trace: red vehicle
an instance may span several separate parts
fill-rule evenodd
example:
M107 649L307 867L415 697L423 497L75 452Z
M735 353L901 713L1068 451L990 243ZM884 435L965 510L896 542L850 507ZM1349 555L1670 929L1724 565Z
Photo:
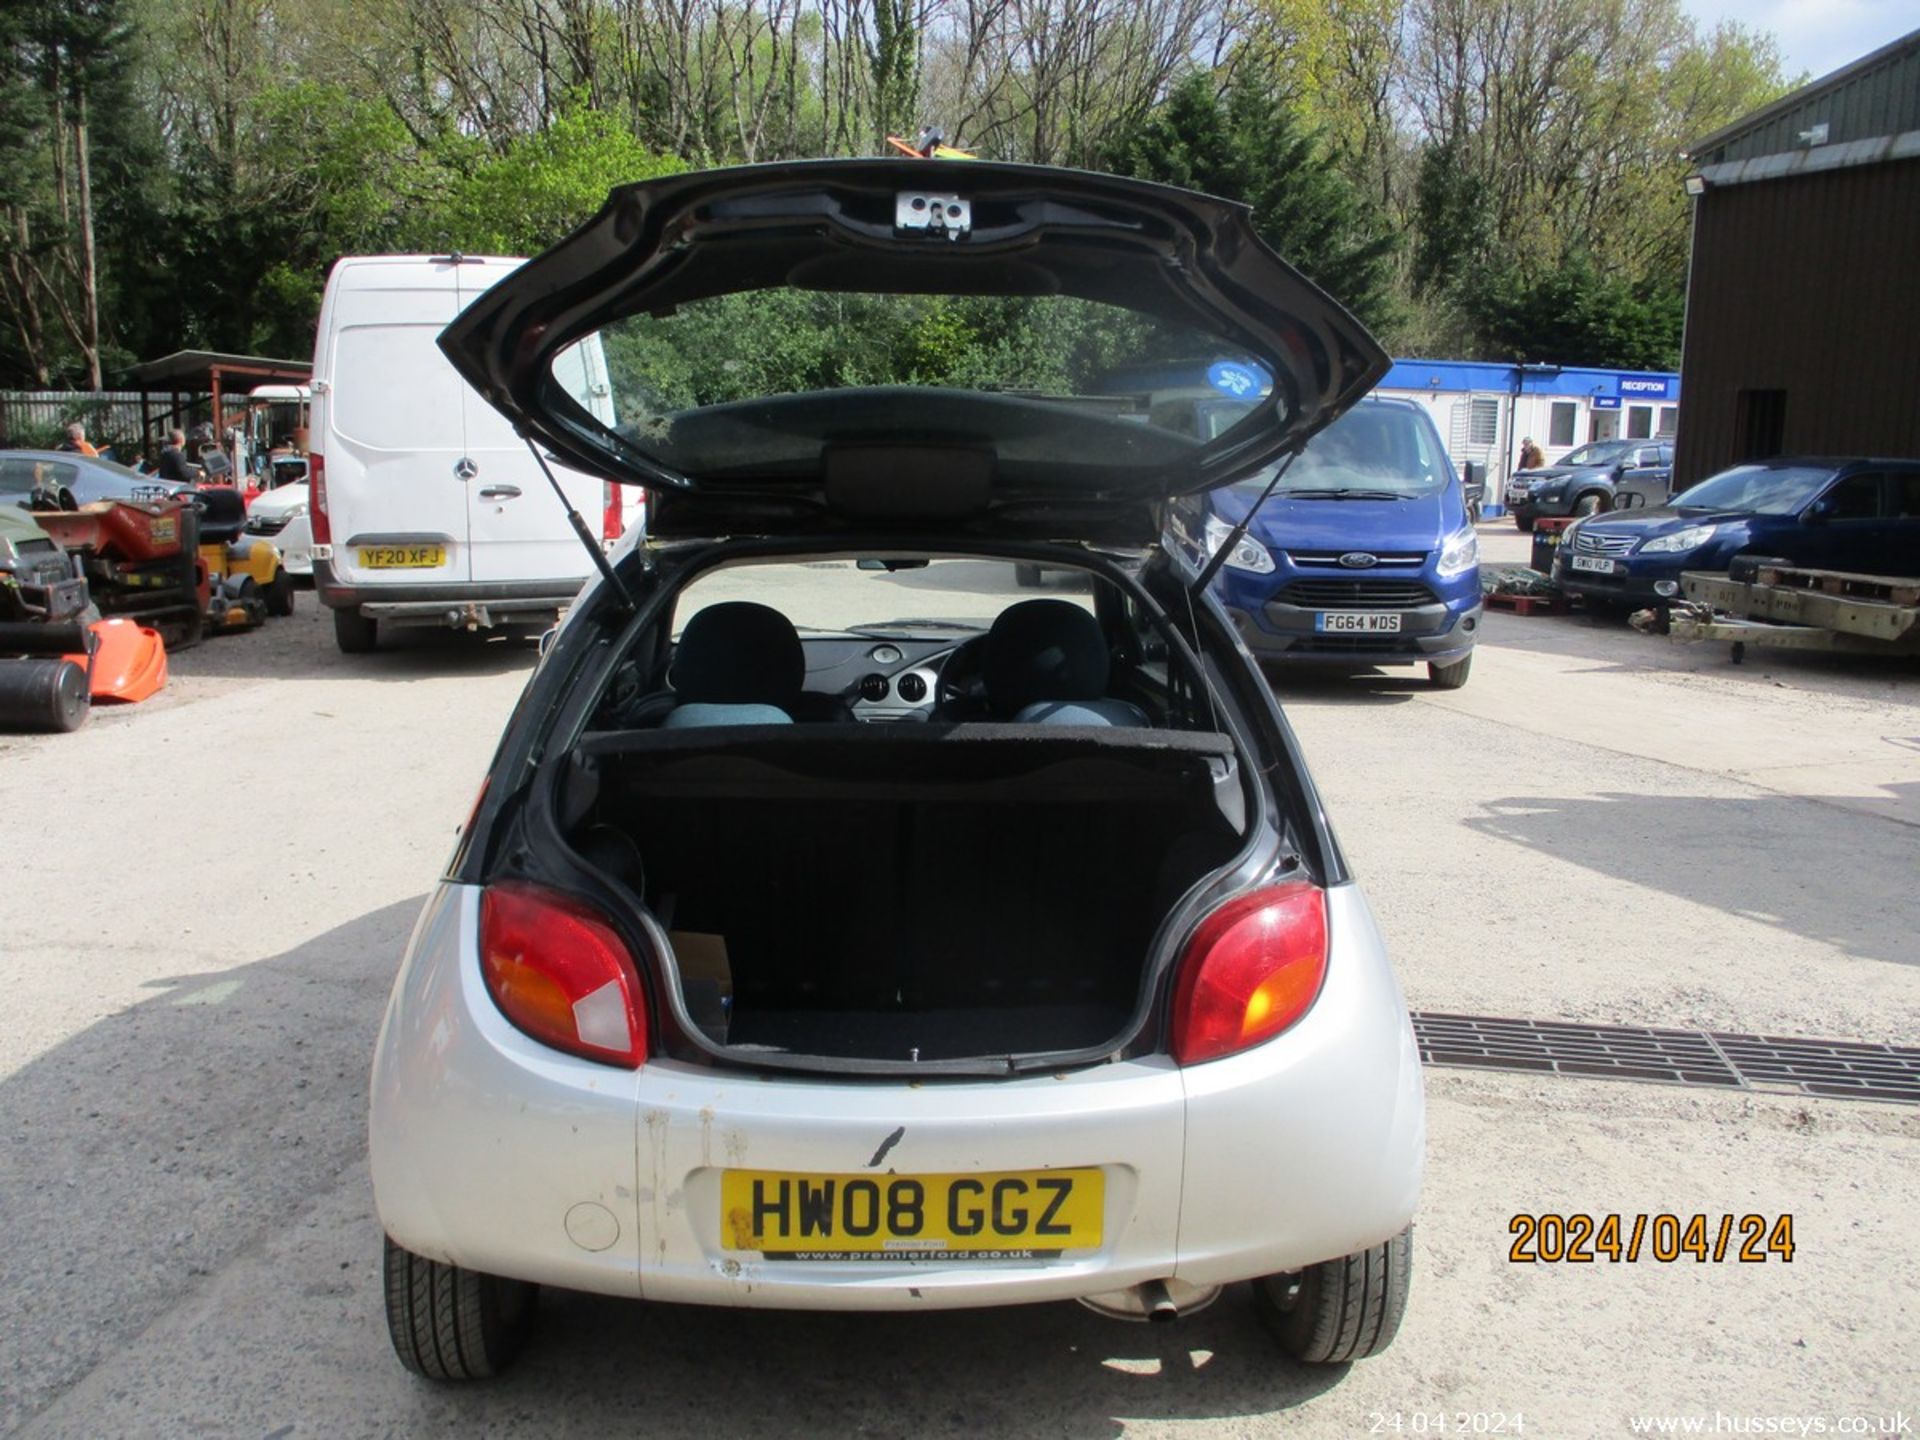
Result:
M94 700L133 702L148 698L165 684L167 672L166 654L158 633L127 618L94 619L86 580L75 575L70 558L31 514L15 507L0 507L0 729L65 732L84 724Z
M211 596L209 573L199 553L199 513L190 494L151 502L105 501L70 511L35 511L34 520L70 555L77 556L96 605L103 616L124 616L157 630L174 649L191 645L201 637Z

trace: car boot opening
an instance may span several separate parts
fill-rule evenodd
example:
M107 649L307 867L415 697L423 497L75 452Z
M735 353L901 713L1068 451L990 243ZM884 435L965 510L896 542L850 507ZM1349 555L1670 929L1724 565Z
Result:
M1111 731L1071 733L1017 726L937 726L824 733L787 730L635 735L572 760L561 809L574 850L641 900L669 936L689 1015L709 1040L749 1056L756 1052L909 1063L1056 1054L1122 1044L1139 1007L1157 929L1182 894L1241 850L1244 800L1231 742L1217 734Z

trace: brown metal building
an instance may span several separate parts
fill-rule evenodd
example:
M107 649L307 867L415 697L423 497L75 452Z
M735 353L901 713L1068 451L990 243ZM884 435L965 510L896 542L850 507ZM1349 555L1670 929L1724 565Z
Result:
M1740 460L1782 454L1920 456L1920 30L1695 143L1687 189L1696 197L1682 369L1683 410L1675 455L1675 486L1690 484Z

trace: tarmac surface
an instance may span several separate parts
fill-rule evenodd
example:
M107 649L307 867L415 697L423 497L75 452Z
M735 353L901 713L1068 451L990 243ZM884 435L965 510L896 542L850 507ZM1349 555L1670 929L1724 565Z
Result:
M1113 1435L1630 1434L1638 1417L1732 1416L1875 1425L1920 1410L1919 1108L1564 1078L1429 1071L1429 1161L1408 1319L1388 1354L1346 1368L1302 1370L1271 1352L1243 1290L1170 1327L1125 1326L1068 1304L904 1318L677 1309L547 1293L535 1340L514 1371L489 1387L439 1388L405 1375L387 1348L365 1145L367 1063L395 964L535 656L529 640L426 635L368 657L340 656L310 593L294 618L178 656L165 694L66 737L0 737L0 982L0 1435L400 1436L460 1427L493 1435ZM1722 646L1679 647L1604 618L1491 615L1466 689L1431 692L1416 672L1279 676L1276 684L1417 1009L1920 1044L1920 667L1758 652L1736 668ZM1512 1264L1514 1215L1793 1215L1792 1262ZM904 592L898 613L984 613L1029 593L960 575L944 598L902 576L859 578ZM832 577L802 575L781 599L801 618ZM1524 559L1524 538L1489 522L1490 558Z

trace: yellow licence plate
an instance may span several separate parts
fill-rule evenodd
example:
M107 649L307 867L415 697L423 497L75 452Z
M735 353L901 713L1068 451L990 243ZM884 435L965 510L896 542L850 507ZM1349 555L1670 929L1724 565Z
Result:
M445 564L445 547L438 545L417 546L364 546L359 548L359 564L364 568L435 568Z
M1053 1257L1068 1249L1096 1247L1102 1242L1104 1172L1089 1168L1018 1172L922 1175L845 1175L729 1170L722 1173L722 1234L726 1247L780 1258L860 1261L1033 1259Z

